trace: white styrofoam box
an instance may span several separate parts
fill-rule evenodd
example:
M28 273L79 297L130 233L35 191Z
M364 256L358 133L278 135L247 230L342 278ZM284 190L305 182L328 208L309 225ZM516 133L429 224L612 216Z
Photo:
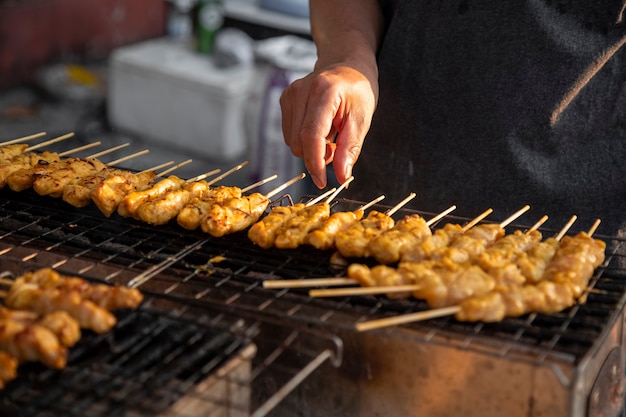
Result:
M210 57L196 53L190 44L166 38L161 38L119 48L111 54L108 105L109 122L115 128L138 136L148 144L152 141L181 151L186 150L210 159L221 160L232 160L245 154L248 146L244 125L244 110L254 77L254 67L244 65L227 68L217 68Z

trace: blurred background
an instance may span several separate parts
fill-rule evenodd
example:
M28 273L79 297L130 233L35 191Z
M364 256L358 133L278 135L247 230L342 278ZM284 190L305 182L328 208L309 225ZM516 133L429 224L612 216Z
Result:
M302 162L291 155L283 143L278 98L286 84L311 70L315 59L315 49L310 37L307 0L0 0L0 141L41 132L50 138L74 131L74 138L56 146L63 151L84 143L101 142L94 152L122 144L127 146L102 158L105 162L146 149L150 152L125 162L127 168L141 170L169 161L191 161L174 173L188 179L216 168L226 170L246 160L249 165L228 178L227 185L243 186L276 173L279 178L264 187L266 191L305 170ZM295 197L314 190L307 177L289 191Z

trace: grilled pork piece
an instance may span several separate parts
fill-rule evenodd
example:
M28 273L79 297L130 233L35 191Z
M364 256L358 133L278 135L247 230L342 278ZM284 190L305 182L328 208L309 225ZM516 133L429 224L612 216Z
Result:
M94 187L91 193L91 199L106 217L110 217L120 206L126 195L133 192L148 189L153 185L155 177L154 171L142 172L136 174L125 171L109 177L108 177Z
M265 211L269 203L269 199L258 192L238 198L232 198L220 203L213 204L209 210L206 217L201 221L201 227L204 232L210 234L215 237L219 237L247 229L257 221Z
M304 239L304 243L312 246L318 249L327 250L335 247L335 237L337 233L346 229L351 225L357 222L365 215L363 210L358 209L352 212L335 212L318 228L309 232Z
M264 217L252 225L248 231L248 238L254 243L262 248L267 249L274 246L276 237L280 229L288 220L306 207L304 203L298 203L290 206L279 206L273 207L271 211Z
M395 263L402 259L405 251L416 245L422 240L428 236L433 235L424 218L416 214L407 215L407 216L395 223L394 227L373 238L369 244L368 250L379 263L386 264Z
M151 200L154 200L162 197L168 193L180 189L185 183L186 181L176 176L170 176L159 181L149 188L131 192L125 195L121 203L118 208L118 214L119 214L125 217L136 217L136 212L141 205Z
M57 198L62 196L64 188L68 185L90 175L96 174L106 168L106 165L95 158L84 159L74 158L69 158L56 164L50 164L48 169L44 172L36 172L33 184L33 189L40 195L53 197Z
M236 187L217 186L208 190L197 197L191 199L180 211L177 216L177 223L184 228L190 230L194 230L198 228L209 211L214 204L220 204L229 199L234 198L238 198L242 196L242 192L240 188Z
M335 239L335 243L340 254L345 257L367 257L371 255L369 245L372 240L383 232L391 229L394 225L394 220L386 214L372 210L367 216L336 235Z
M306 207L287 220L283 226L278 229L274 243L275 247L282 249L291 248L296 248L304 243L305 238L310 231L321 226L330 216L330 204L327 202L321 202Z

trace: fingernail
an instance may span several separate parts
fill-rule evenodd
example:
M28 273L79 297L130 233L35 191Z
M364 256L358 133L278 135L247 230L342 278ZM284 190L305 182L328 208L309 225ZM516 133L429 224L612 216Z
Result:
M326 185L325 183L325 179L321 177L318 175L311 175L312 179L314 183L319 189L323 189Z
M346 179L350 178L352 175L352 166L353 165L350 164L346 165L344 173Z

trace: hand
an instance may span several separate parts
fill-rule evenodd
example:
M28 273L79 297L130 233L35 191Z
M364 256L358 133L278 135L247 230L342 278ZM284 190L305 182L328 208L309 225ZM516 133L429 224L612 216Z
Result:
M295 156L303 158L306 167L317 187L324 188L327 182L325 166L332 162L334 171L339 183L345 182L352 174L352 168L358 158L362 148L364 138L369 129L378 98L378 85L374 75L369 78L352 66L344 65L334 65L323 69L317 70L303 78L295 81L283 92L280 101L282 112L282 126L285 142Z

